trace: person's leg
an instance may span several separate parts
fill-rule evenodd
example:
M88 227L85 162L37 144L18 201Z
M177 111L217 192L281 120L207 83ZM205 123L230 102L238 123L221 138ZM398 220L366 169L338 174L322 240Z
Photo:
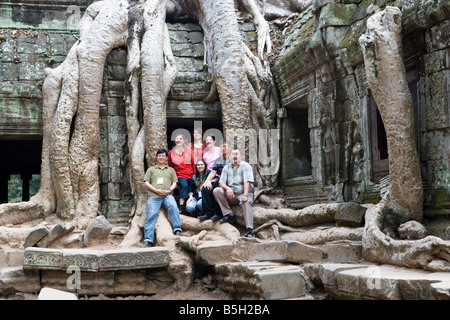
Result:
M175 198L171 195L167 195L163 200L163 204L167 209L169 213L174 232L180 231L181 232L182 231L181 226L179 211Z
M223 212L222 212L220 207L213 194L213 200L212 205L213 203L213 207L214 217L217 218L212 220L217 220L223 217ZM213 190L218 187L219 187L219 183L217 182L213 182L215 183L212 183Z
M184 178L180 177L179 176L178 181L180 187L179 194L179 208L180 214L182 214L184 210L185 202L188 197L188 180Z
M203 200L201 197L196 203L196 209L199 210L197 211L201 213L202 212L203 204L202 206L203 202Z
M213 193L213 189L211 190L210 190L206 188L202 188L202 210L203 214L202 215L207 217L208 219L212 216L214 215L214 203L215 201Z
M186 211L192 216L195 212L197 204L197 202L194 197L194 199L191 201L186 203Z
M144 239L150 241L148 242L154 243L154 234L155 226L161 206L162 202L162 199L156 198L149 198L147 202L147 211L146 222L144 228Z
M232 199L228 199L226 193L226 191L220 187L218 187L214 189L213 193L222 213L223 213L223 218L219 220L221 223L226 222L232 222L236 219L231 209L230 205L236 204L240 203L236 197Z
M239 204L242 209L245 223L247 230L251 229L252 231L253 229L253 197L254 197L253 193L250 193L246 202L241 202ZM243 198L243 194L237 196L240 202L240 199L242 196Z

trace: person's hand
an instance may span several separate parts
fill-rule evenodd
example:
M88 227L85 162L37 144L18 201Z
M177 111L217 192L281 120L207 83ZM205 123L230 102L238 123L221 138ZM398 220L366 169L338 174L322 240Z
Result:
M227 198L230 199L234 198L235 195L234 194L233 190L230 188L228 188L226 192L227 194Z
M158 188L156 193L161 196L165 196L167 195L167 191L165 190L159 189Z
M212 183L210 181L206 181L202 186L202 187L206 187L208 190L212 190Z
M190 202L191 201L193 201L193 197L191 194L186 202L186 204Z
M248 197L246 196L242 196L240 199L241 204L243 202L247 202L248 201Z

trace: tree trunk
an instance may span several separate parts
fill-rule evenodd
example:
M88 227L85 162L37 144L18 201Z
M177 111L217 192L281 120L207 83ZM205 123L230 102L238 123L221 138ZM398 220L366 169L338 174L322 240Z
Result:
M412 97L408 87L405 69L401 55L402 40L401 33L401 12L399 8L387 6L385 10L370 17L367 22L367 32L361 36L360 41L364 57L366 74L368 83L378 107L386 130L389 156L390 186L390 199L401 207L408 210L413 220L422 220L423 204L422 184L418 156L415 142L414 115Z
M434 271L450 271L450 242L436 237L430 236L420 240L395 240L382 232L385 222L391 220L402 222L389 216L394 215L400 216L405 209L409 212L410 217L415 220L421 220L423 200L422 195L422 184L418 159L415 142L413 107L411 95L408 88L405 69L401 57L401 11L397 8L388 6L385 10L370 17L367 22L367 32L361 36L360 41L363 52L368 82L377 104L386 129L388 143L390 178L390 189L380 203L368 209L365 216L365 226L362 239L363 254L367 260L381 263L385 263L412 268L422 268Z

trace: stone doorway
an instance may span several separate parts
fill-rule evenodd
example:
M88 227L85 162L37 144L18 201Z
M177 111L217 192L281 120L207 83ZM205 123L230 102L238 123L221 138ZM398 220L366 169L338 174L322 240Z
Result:
M389 175L389 158L387 146L387 141L386 132L377 106L374 100L372 95L370 93L370 120L372 151L372 174L373 182L379 183L381 178Z
M39 190L42 144L42 140L0 140L0 150L2 150L2 157L0 157L0 186L0 203L7 203L11 201L13 182L15 186L21 182L21 201L28 201L30 197L34 195ZM30 191L30 183L33 178L33 187ZM14 193L20 192L20 188L19 190Z
M310 134L308 124L308 108L286 108L287 113L287 117L283 119L282 128L282 146L281 150L282 164L282 177L283 183L300 177L310 176L312 175Z

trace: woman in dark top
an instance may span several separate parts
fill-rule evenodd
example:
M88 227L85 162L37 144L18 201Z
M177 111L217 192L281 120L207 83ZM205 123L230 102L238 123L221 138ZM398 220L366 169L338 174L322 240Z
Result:
M206 162L202 159L198 159L195 165L196 173L192 175L189 181L189 185L188 194L189 197L186 204L186 210L191 216L196 217L202 212L202 193L201 191L203 183L205 182L207 177L210 172L209 170L206 170Z

